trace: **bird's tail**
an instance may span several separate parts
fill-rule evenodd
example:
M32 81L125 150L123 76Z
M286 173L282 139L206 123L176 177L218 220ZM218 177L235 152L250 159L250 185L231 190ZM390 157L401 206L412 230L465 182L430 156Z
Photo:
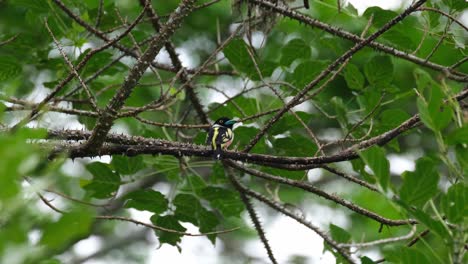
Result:
M221 160L222 158L222 150L221 145L216 145L216 147L213 151L213 158L217 160Z

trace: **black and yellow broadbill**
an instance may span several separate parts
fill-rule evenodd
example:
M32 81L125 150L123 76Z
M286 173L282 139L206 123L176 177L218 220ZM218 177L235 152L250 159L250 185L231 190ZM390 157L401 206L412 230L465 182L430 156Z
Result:
M206 144L211 146L213 150L213 157L219 161L222 157L222 152L228 148L232 142L234 138L234 134L232 130L233 126L237 121L230 119L226 117L222 117L217 120L211 127L209 131Z

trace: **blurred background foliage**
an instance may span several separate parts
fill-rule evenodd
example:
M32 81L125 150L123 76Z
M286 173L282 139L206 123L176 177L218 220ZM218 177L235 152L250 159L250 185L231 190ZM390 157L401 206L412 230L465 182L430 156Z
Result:
M92 130L96 121L95 117L53 112L53 106L78 110L91 110L82 89L63 100L51 102L37 120L13 132L0 134L0 263L80 263L76 247L78 242L91 236L100 238L103 255L95 257L115 263L142 263L148 254L133 245L150 244L145 231L130 224L96 219L97 215L135 216L137 211L150 212L142 221L184 232L189 222L202 233L238 227L242 228L229 234L206 236L214 244L217 237L224 246L219 257L220 263L246 263L253 260L240 244L257 236L244 216L245 208L235 190L230 186L222 166L208 159L165 156L107 157L100 159L69 159L64 155L48 161L43 143L49 129L67 128ZM358 159L331 165L378 186L384 194L375 193L345 181L323 169L292 171L256 166L259 170L291 179L310 181L317 186L390 219L416 218L420 223L416 232L431 231L422 241L409 248L402 242L371 247L369 252L395 263L433 263L466 262L468 199L467 175L468 169L468 132L466 111L457 102L449 101L442 112L443 101L466 89L466 83L451 80L443 73L367 47L354 56L339 75L319 94L293 109L324 143L342 138L365 139L379 135L398 126L417 112L424 123L383 146L363 152ZM201 75L194 80L196 91L211 120L224 116L243 118L282 107L284 103L266 87L258 87L267 79L287 100L295 95L331 62L353 46L353 42L287 18L277 17L268 31L252 31L250 37L238 37L228 44L210 69L235 73L231 74ZM16 123L28 111L16 111L12 98L37 103L70 72L44 27L45 18L75 66L92 47L104 43L67 16L52 0L0 0L0 42L16 38L0 47L0 124L4 129ZM459 25L436 12L422 11L410 16L377 39L380 42L433 63L449 67L466 57L467 32ZM332 217L322 227L338 242L360 242L405 235L412 227L383 227L377 222L302 190L279 185L242 174L242 179L253 189L308 213L311 204L323 205L346 218L346 226L339 227ZM185 66L191 69L201 65L247 14L247 5L233 11L230 1L219 1L188 16L172 38ZM372 7L360 14L352 5L342 6L338 12L335 0L310 1L311 8L297 10L311 17L357 35L361 34L370 20L367 37L401 12ZM312 157L319 149L295 117L287 113L253 149L253 153L287 156ZM103 1L101 16L98 0L71 1L63 0L64 4L87 23L95 26L99 15L98 29L113 36L124 29L116 10L130 23L143 10L136 0ZM182 130L145 124L132 117L117 119L113 132L199 144L204 144L206 131L197 129ZM158 70L160 78L147 71L127 102L125 107L140 107L161 97L161 91L175 91L181 82L170 83L175 72ZM126 57L110 67L88 85L95 94L100 107L104 107L123 81L136 60ZM199 120L183 90L174 102L164 110L142 112L139 117L155 122L197 124ZM244 121L236 130L234 149L243 149L271 115ZM122 54L118 50L108 49L94 56L80 72L84 80ZM424 6L440 9L459 19L468 11L466 1L432 0ZM163 23L180 2L175 0L151 1ZM147 19L131 31L135 41L142 42L156 33ZM155 235L160 243L179 247L183 235L158 231ZM248 52L251 43L255 49L255 55L262 77L257 72ZM75 78L56 97L67 95L79 83ZM211 86L231 97L246 89L253 89L224 104L225 96ZM157 57L157 63L171 65L166 51ZM66 213L53 212L40 198L53 204ZM133 40L128 35L119 42L128 47L133 46ZM468 75L468 63L462 63L455 70ZM303 253L294 263L307 263L307 252ZM397 158L405 160L415 168L402 167ZM266 211L265 219L277 217L275 211ZM294 1L290 6L300 6L302 1ZM361 263L374 263L368 258L363 258ZM197 6L211 1L197 1ZM295 237L284 237L285 243ZM152 245L146 251L156 250Z

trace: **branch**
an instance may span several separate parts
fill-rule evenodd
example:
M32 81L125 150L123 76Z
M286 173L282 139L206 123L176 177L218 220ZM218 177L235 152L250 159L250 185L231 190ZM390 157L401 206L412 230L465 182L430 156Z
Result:
M105 138L106 142L114 143L120 145L106 145L98 151L86 151L76 144L65 143L54 145L54 153L65 152L69 152L70 158L87 157L91 157L99 155L111 155L120 154L132 156L142 154L164 154L176 156L191 156L208 157L212 155L212 151L205 146L196 145L187 143L174 142L158 139L151 139L142 137L108 134ZM383 145L405 132L421 124L418 113L404 122L399 126L391 130L359 143L349 148L332 155L317 157L287 157L262 154L255 154L232 151L226 151L224 156L228 159L282 168L298 170L304 170L318 167L318 165L354 159L358 156L356 151L367 148L373 145ZM54 138L70 140L85 140L91 136L90 132L75 130L48 130L49 137ZM468 86L463 91L452 99L461 101L468 96Z
M98 120L91 136L83 148L94 151L100 148L116 117L117 113L122 107L124 105L125 101L130 95L147 68L154 59L169 38L181 24L184 17L190 13L196 0L183 0L175 12L172 13L168 21L160 31L158 35L152 40L147 51L143 54L139 60L130 71L129 75L125 79L121 87L110 101Z
M341 37L357 43L361 42L365 39L356 35L334 26L322 22L295 11L285 6L279 5L263 0L249 0L250 3L254 4L273 11L297 21L300 23L321 29L333 35ZM449 78L458 81L464 82L468 80L468 75L454 71L448 67L431 62L427 62L423 59L408 53L380 43L375 41L371 41L368 46L378 50L415 63L422 66L441 72Z
M449 14L442 11L438 9L430 7L421 7L417 9L419 10L417 11L429 11L438 13L448 18L460 26L466 31L468 31L468 27L467 27L460 21L454 17Z
M16 40L20 34L19 33L15 35L8 39L4 41L0 42L0 47L8 44Z
M186 69L182 65L174 46L171 41L166 41L165 46L166 50L168 53L172 63L177 71L182 71L180 76L181 82L188 82L189 80ZM195 92L192 84L188 83L185 87L186 92L202 123L209 123L208 118L206 114L203 110L203 106L201 105L200 101ZM143 6L147 4L150 6L146 11L147 15L150 19L154 29L156 32L160 32L162 30L162 26L160 23L159 18L151 4L151 2L146 0L139 0L140 4Z
M109 42L110 40L105 33L99 30L91 25L87 23L82 19L71 11L61 0L53 0L54 3L72 19L78 24L85 28L88 31L105 42ZM138 55L134 50L117 43L113 43L112 46L123 52L126 56L130 56L136 59L140 59ZM237 75L236 71L215 71L205 70L201 73L208 75ZM175 68L162 64L153 61L150 64L159 69L174 72L179 72ZM142 43L146 43L153 40L153 37L152 37ZM196 71L190 68L189 73L195 72Z
M65 53L58 42L53 35L49 27L48 30L57 46L57 47L67 63L71 70L67 77L55 86L51 93L50 93L39 103L32 109L30 114L17 124L17 126L27 122L29 120L34 118L34 117L41 109L44 106L58 94L73 78L73 76L77 76L81 84L73 90L75 91L82 87L84 88L89 98L94 110L98 111L97 103L92 95L91 91L87 88L86 83L94 79L101 73L120 59L115 60L96 72L94 75L84 81L79 77L78 71L82 69L93 56L102 51L108 48L119 41L128 34L136 26L143 16L143 11L137 18L125 31L114 38L110 40L104 45L100 47L93 49L75 66L70 62Z
M292 212L285 207L279 203L271 200L261 194L251 190L242 185L237 178L232 175L228 175L234 186L245 194L254 198L266 204L275 210L297 221L313 231L324 239L324 241L334 249L350 263L356 263L346 251L342 248L337 245L339 244L317 227L311 223L302 216L298 216L298 215Z
M275 123L290 109L296 105L307 93L310 90L322 80L333 70L342 63L349 59L357 52L368 45L371 42L409 15L416 9L423 4L427 0L420 0L414 4L409 7L402 13L388 22L381 28L376 32L367 38L359 42L332 63L324 70L311 82L305 86L303 90L294 96L294 98L289 101L286 106L281 109L273 118L269 119L268 123L264 125L264 126L249 143L242 151L249 152L255 145L272 126ZM259 2L256 0L251 0L254 2Z
M342 243L338 246L350 248L352 247L361 248L379 245L382 244L392 243L397 242L404 240L411 239L409 238L413 237L416 232L416 226L413 225L411 231L407 234L402 236L396 237L392 237L384 239L381 239L373 241L360 243L352 243L348 244Z
M235 177L233 172L231 168L227 166L226 161L224 161L223 164L226 167L227 173L231 182L238 192L240 196L242 201L246 207L247 210L256 230L265 248L270 259L273 264L277 264L278 263L274 256L273 252L266 237L265 231L263 229L258 216L254 208L252 203L242 190L238 186L233 178Z
M237 169L253 176L287 185L298 188L316 194L316 195L341 205L357 213L370 218L382 224L390 226L396 226L412 224L418 223L413 219L403 220L395 220L386 218L352 203L337 196L328 193L318 188L307 182L293 180L283 177L273 175L256 170L248 168L237 163L230 161L224 161L229 166Z
M96 216L95 218L99 220L115 220L122 221L131 222L138 225L142 225L146 227L150 228L154 230L161 231L188 236L204 236L222 234L232 232L239 229L239 227L234 228L225 230L209 232L205 233L188 233L162 227L151 224L145 223L131 218L118 216L104 215L100 216Z

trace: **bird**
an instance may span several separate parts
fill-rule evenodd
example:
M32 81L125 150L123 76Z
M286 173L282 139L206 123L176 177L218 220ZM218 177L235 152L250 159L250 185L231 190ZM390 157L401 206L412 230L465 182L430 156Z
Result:
M206 144L211 145L213 152L213 158L219 161L222 157L222 151L227 149L231 144L234 138L234 134L232 130L234 124L238 121L226 117L222 117L217 119L214 124L210 127L207 138Z

